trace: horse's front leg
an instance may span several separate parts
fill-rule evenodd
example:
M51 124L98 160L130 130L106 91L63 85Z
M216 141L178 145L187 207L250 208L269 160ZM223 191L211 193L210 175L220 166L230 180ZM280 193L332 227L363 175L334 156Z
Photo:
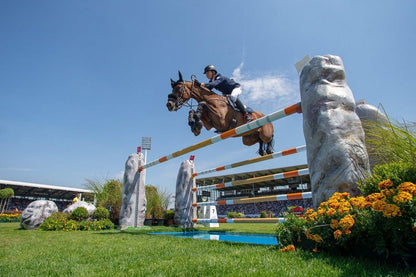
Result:
M200 134L203 124L203 123L201 120L201 119L203 108L201 105L198 105L198 107L196 111L192 110L190 110L188 118L188 124L191 128L191 131L195 134L193 135L197 136Z

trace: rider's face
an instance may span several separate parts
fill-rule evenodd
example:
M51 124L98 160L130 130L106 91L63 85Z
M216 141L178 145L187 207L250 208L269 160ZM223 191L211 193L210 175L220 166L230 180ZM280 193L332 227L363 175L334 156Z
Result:
M205 74L208 79L211 80L215 75L215 71L207 71Z

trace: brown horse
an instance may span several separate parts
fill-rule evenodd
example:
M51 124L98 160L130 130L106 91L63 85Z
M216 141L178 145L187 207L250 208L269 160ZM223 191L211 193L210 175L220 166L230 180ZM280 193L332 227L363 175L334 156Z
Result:
M172 93L168 95L167 107L169 111L177 111L191 98L195 99L198 103L198 107L196 111L192 110L190 111L188 124L191 126L191 130L196 136L199 135L203 126L208 130L214 127L219 132L224 132L228 130L247 123L242 113L235 110L229 103L226 97L219 95L208 89L199 85L195 80L191 82L183 80L181 73L179 71L179 80L175 82L171 78ZM259 154L262 155L273 153L273 140L274 130L272 122L237 136L242 136L242 141L244 145L250 146L258 142L259 144ZM252 113L253 120L263 117L263 113L256 111Z

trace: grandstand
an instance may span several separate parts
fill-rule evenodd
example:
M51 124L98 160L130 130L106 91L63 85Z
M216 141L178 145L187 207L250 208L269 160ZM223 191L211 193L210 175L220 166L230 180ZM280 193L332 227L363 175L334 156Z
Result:
M85 201L92 202L94 201L94 196L93 191L84 189L77 188L56 186L41 184L4 180L0 180L0 189L11 188L14 190L14 197L11 198L6 205L6 210L17 210L21 211L26 208L29 203L36 200L49 200L53 201L57 204L59 211L63 210L70 204L77 193L81 193L81 199Z
M204 190L202 189L198 190L197 198L197 202L227 200L245 198L301 192L307 192L311 191L310 180L309 174L304 176L298 176L284 179L272 180L232 187L226 187L218 189ZM247 217L258 217L262 211L271 211L275 216L279 216L283 215L287 212L287 208L292 206L301 207L305 209L312 207L312 199L304 199L300 200L278 201L246 204L222 205L217 206L217 212L219 217L225 217L228 212L241 212ZM202 187L220 183L241 180L268 175L308 168L306 164L302 165L279 168L268 169L241 173L223 175L196 179L196 183L197 187Z

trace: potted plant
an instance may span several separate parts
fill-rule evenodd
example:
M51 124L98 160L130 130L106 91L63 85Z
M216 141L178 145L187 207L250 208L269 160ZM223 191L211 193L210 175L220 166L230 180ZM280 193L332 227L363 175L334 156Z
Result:
M155 207L154 212L154 225L163 226L165 222L165 212L162 206L159 205Z
M174 214L175 214L174 210L167 210L165 214L165 223L167 226L171 226L174 225Z

